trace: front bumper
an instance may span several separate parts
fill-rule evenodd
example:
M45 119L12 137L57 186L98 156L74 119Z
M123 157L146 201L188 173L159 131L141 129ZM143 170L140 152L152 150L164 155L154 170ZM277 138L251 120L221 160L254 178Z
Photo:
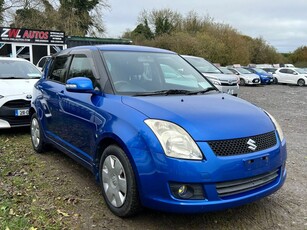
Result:
M237 96L239 95L239 85L235 84L237 85L230 86L224 85L215 85L219 90L219 91L230 94L230 95Z
M223 157L217 157L211 150L207 143L197 143L205 154L206 159L202 161L189 161L174 159L165 159L159 158L160 162L156 162L156 169L145 173L140 172L140 194L141 200L144 206L162 211L181 213L196 213L220 210L242 205L249 203L269 195L278 190L284 184L287 173L285 166L286 156L286 145L284 141L282 145L278 144L272 148L254 153L235 156ZM268 183L256 188L231 195L221 196L218 191L217 186L218 184L231 181L247 180L273 171L277 171L278 176ZM170 183L193 184L201 185L205 199L190 200L192 199L179 199L174 196L170 188ZM269 156L269 161L262 163L257 162L252 166L243 163L248 160L259 159L265 156Z
M245 79L245 83L248 85L256 85L261 84L261 80L259 78L256 78L252 79Z
M0 108L0 129L4 129L8 128L17 127L29 126L30 124L29 110L30 106L30 100L20 99L15 99L17 100L12 100L6 101L4 104L3 102Z

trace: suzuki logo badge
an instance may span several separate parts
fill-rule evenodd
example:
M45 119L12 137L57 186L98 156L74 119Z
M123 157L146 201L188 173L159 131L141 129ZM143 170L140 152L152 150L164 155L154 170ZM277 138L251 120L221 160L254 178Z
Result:
M255 151L257 147L258 146L254 144L257 142L253 141L255 140L249 139L247 143L249 145L248 148L249 149L253 151Z

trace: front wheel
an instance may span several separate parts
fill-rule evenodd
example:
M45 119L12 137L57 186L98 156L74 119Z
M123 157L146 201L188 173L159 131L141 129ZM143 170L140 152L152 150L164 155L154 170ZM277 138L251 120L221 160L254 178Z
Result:
M278 84L278 80L275 76L273 79L273 82L274 84Z
M300 86L304 86L305 84L305 83L304 79L299 79L297 83L299 87Z
M39 121L37 117L36 113L34 113L31 118L31 139L32 145L35 151L39 153L45 152L44 151L44 149L45 145L42 131L40 122Z
M240 78L239 86L240 84L240 86L244 86L246 84L244 79L242 78Z
M100 162L99 172L100 182L102 189L102 194L106 202L108 207L114 214L118 216L123 217L131 216L137 213L141 207L139 200L138 195L137 187L135 177L132 167L128 158L123 150L119 147L115 145L110 145L103 151L102 156Z

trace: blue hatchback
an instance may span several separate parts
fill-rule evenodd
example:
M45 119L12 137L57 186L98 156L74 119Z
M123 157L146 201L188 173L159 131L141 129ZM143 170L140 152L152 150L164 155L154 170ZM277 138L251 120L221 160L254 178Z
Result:
M257 74L260 78L261 82L261 84L269 84L273 83L274 79L272 74L265 71L265 70L258 68L246 67L244 68L252 72L253 73Z
M33 148L38 152L44 152L46 145L51 144L89 169L100 183L102 194L109 209L115 214L123 217L135 214L143 207L170 212L187 213L195 213L225 209L252 202L275 192L283 185L286 177L285 163L287 155L286 144L282 130L274 118L266 111L239 98L219 92L204 76L176 53L161 49L128 45L103 45L100 46L76 47L62 51L51 58L45 68L43 77L36 83L30 111L31 117L31 137Z

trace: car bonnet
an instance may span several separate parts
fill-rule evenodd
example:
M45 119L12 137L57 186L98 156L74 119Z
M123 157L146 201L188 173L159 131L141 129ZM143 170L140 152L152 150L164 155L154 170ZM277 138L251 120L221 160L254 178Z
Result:
M0 95L5 96L12 96L28 94L32 94L34 84L39 80L37 79L0 79Z
M237 138L251 136L266 133L274 130L274 125L262 109L239 98L224 94L208 94L206 95L177 96L161 96L139 97L123 97L123 103L135 109L144 114L149 118L170 121L182 127L197 141L220 140Z

